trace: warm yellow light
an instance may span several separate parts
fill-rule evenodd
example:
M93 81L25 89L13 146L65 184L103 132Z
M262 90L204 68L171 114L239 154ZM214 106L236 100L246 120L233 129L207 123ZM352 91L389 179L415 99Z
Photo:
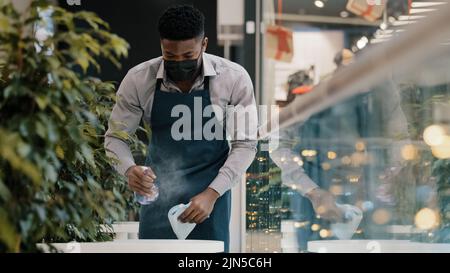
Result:
M320 229L320 225L318 224L314 224L311 226L311 230L314 231L318 231Z
M440 145L432 146L431 145L432 154L436 157L440 159L449 159L450 157L450 136L444 136L443 139L442 143Z
M437 226L439 222L439 215L433 210L429 208L424 208L417 212L417 213L415 217L415 224L418 228L423 229L431 229Z
M312 157L317 155L317 151L315 150L303 150L302 153L303 156L307 157L309 157L307 156Z
M360 177L355 175L352 175L348 176L348 178L349 182L354 183L360 182L359 181Z
M331 232L329 230L323 229L319 232L320 237L325 238L329 237L331 234Z
M391 213L385 209L379 209L375 211L372 216L373 221L377 224L380 225L386 224L391 218Z
M331 187L330 185L329 191L334 195L342 195L343 193L343 187L339 185L332 185Z
M425 129L423 134L423 138L426 143L427 144L431 146L435 146L443 144L444 140L444 138L446 135L445 129L442 126L438 125L433 125L429 126Z
M297 162L301 159L297 156L295 156L294 158L293 156L293 161L296 162Z
M359 141L355 143L355 147L357 151L364 151L365 149L365 143L363 141Z
M417 158L418 156L418 150L414 145L410 144L406 145L404 145L401 150L401 154L403 159L408 160L413 160Z
M323 163L322 164L322 169L326 171L331 169L331 164L327 162Z
M336 152L332 151L329 151L327 154L328 158L331 159L331 160L336 158L337 156Z
M294 225L295 228L302 228L306 226L309 222L307 221L303 221L305 222L295 222Z

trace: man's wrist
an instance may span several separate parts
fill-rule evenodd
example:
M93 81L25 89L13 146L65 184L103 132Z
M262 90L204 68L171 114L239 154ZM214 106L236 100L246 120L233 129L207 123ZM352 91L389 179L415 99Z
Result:
M320 188L316 187L309 190L309 191L304 194L304 196L308 198L309 199L314 198L315 194L316 194L318 189Z
M128 174L130 170L136 166L138 165L133 165L131 166L126 170L124 174L126 178L127 176L128 178Z
M210 187L209 186L206 190L207 192L211 194L211 195L216 201L220 196L220 194L214 189Z

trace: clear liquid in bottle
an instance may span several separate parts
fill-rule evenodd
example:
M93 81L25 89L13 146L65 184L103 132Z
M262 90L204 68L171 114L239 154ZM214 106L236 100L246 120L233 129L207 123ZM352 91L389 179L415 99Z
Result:
M155 201L156 201L159 196L159 187L155 184L153 184L151 190L152 194L149 196L139 194L135 192L134 195L135 201L141 204L142 205L146 205L150 204ZM142 167L144 170L144 175L148 175L148 171L149 172L147 167Z

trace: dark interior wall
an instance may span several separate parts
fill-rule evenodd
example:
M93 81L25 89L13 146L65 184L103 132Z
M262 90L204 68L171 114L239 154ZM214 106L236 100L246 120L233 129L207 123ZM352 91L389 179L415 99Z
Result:
M159 36L157 29L157 23L159 17L167 7L173 4L192 4L204 13L206 18L205 31L209 39L209 43L207 52L216 55L223 56L223 49L217 45L217 30L216 26L217 10L217 1L213 0L193 0L189 1L181 0L131 0L127 1L121 0L81 0L81 6L69 6L66 0L59 0L59 5L71 11L84 10L93 11L110 24L111 31L126 39L130 45L129 58L122 60L122 69L116 69L112 64L100 61L102 68L100 76L103 80L108 80L120 82L130 68L142 62L161 55Z

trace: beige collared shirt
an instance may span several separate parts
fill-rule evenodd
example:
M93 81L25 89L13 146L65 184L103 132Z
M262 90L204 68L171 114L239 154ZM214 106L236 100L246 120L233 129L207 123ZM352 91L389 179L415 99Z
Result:
M108 155L118 158L118 163L115 167L120 174L124 175L128 168L136 164L127 141L118 137L117 131L124 131L130 134L134 133L138 127L141 119L151 126L151 113L155 87L157 79L162 79L161 91L170 92L182 92L176 85L167 78L162 57L158 57L137 65L129 71L121 83L117 95L117 101L112 111L108 129L105 135L105 146ZM227 105L248 107L252 106L256 107L252 82L249 75L244 68L237 64L220 57L209 54L203 52L203 72L196 80L191 90L203 89L205 76L210 77L210 90L211 104L220 106L225 114ZM250 165L256 153L257 140L249 138L244 140L230 140L231 149L227 159L216 177L209 186L222 195L237 183ZM257 130L258 123L256 115L251 118L250 124L252 132ZM238 131L231 134L239 134Z

